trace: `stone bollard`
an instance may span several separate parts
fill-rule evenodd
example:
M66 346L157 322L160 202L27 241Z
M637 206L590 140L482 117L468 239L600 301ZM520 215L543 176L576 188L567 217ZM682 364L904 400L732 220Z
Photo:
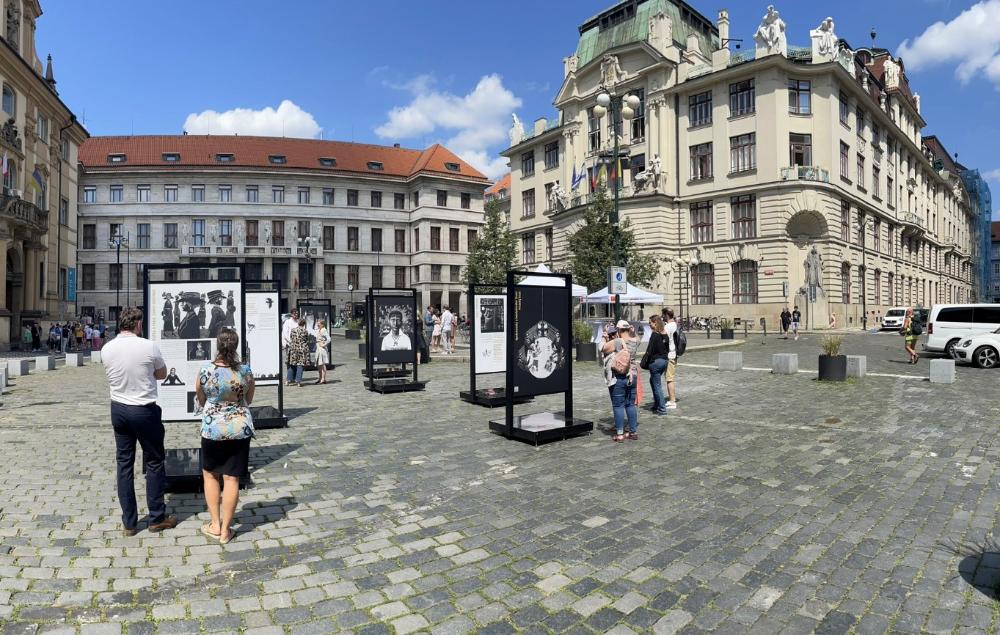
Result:
M929 379L931 383L936 383L948 384L956 382L955 360L935 359L930 360L930 368Z
M102 361L101 351L97 350L91 351L90 358L91 362L100 364Z
M9 377L15 377L29 374L29 360L25 359L13 359L7 361L7 369Z
M2 395L7 387L7 372L5 367L0 370L0 395Z
M771 362L772 370L773 374L793 375L798 373L798 354L794 353L784 353L782 354L773 354Z
M66 353L65 362L67 367L75 367L84 366L86 363L86 359L84 355L80 353Z
M56 359L52 356L35 356L35 372L56 370Z
M847 355L847 376L850 377L861 378L865 377L867 370L867 360L866 356L858 355Z
M723 371L737 371L742 370L743 361L742 352L740 351L725 351L719 353L718 360L718 370Z

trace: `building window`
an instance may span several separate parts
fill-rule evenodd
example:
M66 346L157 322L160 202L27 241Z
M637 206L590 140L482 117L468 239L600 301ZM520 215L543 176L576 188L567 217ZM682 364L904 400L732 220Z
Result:
M450 265L450 282L461 282L461 265Z
M298 187L298 204L303 205L310 203L310 188L306 187Z
M333 290L337 287L335 283L336 277L336 267L332 264L324 264L324 288L328 290Z
M630 90L631 94L639 98L639 105L634 111L634 115L631 121L630 138L633 141L645 138L645 98L644 89L639 88Z
M430 227L431 236L430 243L430 249L436 251L441 250L441 227Z
M522 218L532 218L535 214L535 190L532 188L522 192Z
M413 228L413 246L414 252L420 251L420 235L419 228Z
M873 284L874 300L874 304L878 305L881 304L881 274L880 270L876 269L873 273Z
M205 246L205 221L202 219L196 219L192 221L192 246Z
M742 260L732 264L733 298L733 304L754 304L758 302L757 267L757 262L750 260Z
M729 85L730 105L730 116L734 117L754 113L755 111L755 91L754 80L753 78L740 82Z
M196 185L192 186L191 197L192 202L204 202L205 198L205 187L202 185Z
M96 187L89 186L84 188L83 193L83 203L96 203Z
M372 288L383 288L383 268L380 266L374 266L371 268L372 284Z
M150 249L150 242L151 232L149 223L137 223L137 231L138 249Z
M49 144L49 132L48 119L40 113L37 116L37 124L36 133L40 141L46 144Z
M881 150L881 131L879 126L873 122L871 128L871 142L875 150Z
M689 96L689 111L688 115L690 127L698 127L712 124L712 91L707 91L699 94Z
M691 242L696 243L711 242L713 239L713 224L712 201L703 201L695 203L691 203L689 207L691 230Z
M311 226L310 221L305 220L297 221L297 229L296 233L298 238L303 238L311 236Z
M323 188L322 193L322 204L328 206L332 206L334 203L334 188Z
M713 174L712 165L712 142L695 145L690 147L691 180L696 180L712 178Z
M178 187L175 185L165 185L164 188L164 202L177 202L178 198Z
M384 167L382 162L374 161L368 161L367 164L367 168L372 171L383 171Z
M93 264L81 264L81 290L96 290L96 277L95 272L96 266Z
M358 206L359 202L359 191L355 189L347 189L347 206Z
M259 202L259 190L257 186L246 186L246 202L251 203L255 203Z
M225 219L219 221L219 242L220 246L232 246L232 220Z
M12 118L16 118L16 97L14 91L8 86L4 84L2 91L2 107L4 112Z
M730 137L731 147L731 172L736 173L756 169L756 144L755 133L746 134Z
M446 190L437 190L437 199L436 201L438 206L443 207L447 206L448 202L448 194Z
M841 227L841 239L846 242L850 242L850 204L846 201L841 201L841 217L840 221Z
M235 156L231 153L217 153L215 156L215 160L219 163L231 163L235 161Z
M881 243L880 239L881 229L881 222L878 218L873 221L873 249L875 252L879 252Z
M441 275L442 265L431 265L431 282L441 282Z
M887 304L891 306L894 304L894 274L891 272L887 272L887 279L886 296Z
M220 185L218 189L219 202L227 203L232 201L232 187L228 185Z
M245 240L246 246L258 246L259 242L259 226L257 220L247 220L245 223L246 235Z
M63 197L60 199L59 210L59 224L64 225L64 226L68 225L69 201L67 198Z
M394 209L401 210L405 210L405 195L400 193L394 193Z
M371 228L371 252L382 252L382 228Z
M405 231L402 229L394 229L394 251L397 253L405 253Z
M459 251L459 228L449 228L449 250L453 252Z
M323 228L323 249L329 251L335 250L335 226L325 225Z
M865 187L865 158L863 154L859 153L857 156L857 172L856 176L857 180L857 185L860 189Z
M534 163L534 151L530 151L521 154L521 167L522 177L532 176L535 172Z
M447 162L443 165L445 165L446 169L453 172L460 172L461 168L460 164L453 162Z
M347 227L347 247L348 251L359 251L359 227Z
M554 141L544 146L544 161L546 169L551 169L559 166L559 145L558 141Z
M84 224L82 227L82 249L96 249L96 225L92 224Z
M272 203L284 203L284 186L272 186Z
M180 161L181 157L179 153L173 152L165 152L167 153L162 153L161 157L164 162L171 163L176 163Z
M795 114L806 115L811 113L811 106L810 81L793 79L788 81L788 92L789 112Z
M850 287L850 265L847 263L843 263L841 269L842 300L842 304L850 304L851 300Z
M880 179L880 169L873 165L872 170L872 184L873 196L877 198L881 198Z
M122 223L109 223L109 236L112 240L116 237L120 237L124 238L125 236L122 230Z
M177 230L178 226L177 223L164 223L163 228L164 231L163 244L164 249L176 249L178 245L177 236Z
M840 173L843 178L849 179L849 161L850 147L845 143L840 141Z
M522 264L533 264L535 261L535 236L533 232L530 232L522 235Z
M268 159L271 164L281 165L287 162L285 155L269 155Z
M839 91L839 114L840 122L846 126L849 126L849 103L847 94L843 91Z
M382 191L370 191L370 206L373 208L382 208Z
M359 288L360 266L358 265L348 265L348 285L354 288L355 290Z
M862 138L865 124L865 113L863 108L859 106L856 109L856 134Z
M732 234L732 238L737 239L744 239L756 237L756 228L755 195L743 195L731 197Z
M122 273L123 269L121 264L112 263L108 265L109 271L109 289L114 290L122 288Z
M692 304L715 304L714 265L707 263L701 263L691 267L691 296Z
M420 198L420 191L415 191L411 193L411 205L414 209L419 206Z
M471 194L467 193L462 193L460 196L460 204L462 209L471 209Z
M545 260L551 262L553 259L553 229L551 228L546 229L544 234L545 244Z
M150 202L150 185L139 185L136 190L137 194L137 202Z
M589 151L593 152L599 150L601 143L601 138L600 119L594 113L594 109L590 108L587 112L588 120L588 145Z
M803 134L791 133L789 138L790 140L790 165L795 166L812 166L811 141L811 135L807 134Z
M272 220L272 245L277 246L284 246L285 242L284 221L276 220Z
M110 197L109 199L111 203L119 203L123 201L123 186L119 185L111 185L110 188Z
M406 288L406 266L395 266L395 287L401 289Z
M894 181L892 177L887 176L886 183L887 183L886 192L886 201L888 206L893 207L894 205L894 200L893 196L894 192Z
M467 250L471 251L476 243L478 234L476 229L467 230Z

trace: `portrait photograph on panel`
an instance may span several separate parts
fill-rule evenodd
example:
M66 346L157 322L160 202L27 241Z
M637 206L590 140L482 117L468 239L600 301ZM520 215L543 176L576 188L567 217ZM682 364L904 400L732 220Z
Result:
M413 361L414 347L418 343L414 327L415 306L413 296L377 296L374 301L372 344L373 360L377 363L400 363Z
M515 309L513 326L514 330L514 391L520 395L536 395L567 391L570 382L568 358L571 335L569 328L569 294L566 289L551 287L535 287L525 286L517 288L513 301Z
M211 358L211 340L194 340L186 342L187 356L187 361L209 361Z

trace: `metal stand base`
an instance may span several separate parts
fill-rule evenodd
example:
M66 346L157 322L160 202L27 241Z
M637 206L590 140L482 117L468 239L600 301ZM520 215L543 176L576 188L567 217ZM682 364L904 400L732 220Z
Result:
M373 373L375 379L386 379L393 378L408 377L411 375L411 371L397 368L374 368ZM368 377L368 368L362 368L361 371L362 376Z
M566 418L564 413L543 412L527 415L514 415L512 426L508 426L505 420L491 420L489 424L491 430L508 438L513 438L531 442L537 445L541 442L565 438L591 432L594 426L593 422L577 418Z
M414 381L402 378L391 378L387 379L366 380L364 383L365 388L371 391L384 394L389 393L416 391L421 391L426 387L427 381Z
M474 392L466 390L460 392L460 398L466 402L491 408L506 405L506 392L505 388L496 388L491 391L487 389L479 389ZM534 399L531 397L515 397L514 404L521 404L526 403Z
M164 461L166 476L166 492L200 492L203 488L203 478L200 457L200 448L177 448L166 450ZM246 487L250 481L248 473L240 477L240 485L241 489ZM143 474L147 473L144 465L143 465Z

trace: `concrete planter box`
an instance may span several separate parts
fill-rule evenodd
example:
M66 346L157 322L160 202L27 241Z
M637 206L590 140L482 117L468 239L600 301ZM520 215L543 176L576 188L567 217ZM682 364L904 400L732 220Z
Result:
M584 343L578 343L575 345L576 351L576 361L580 362L595 361L597 360L597 355L596 344L589 342Z
M29 360L25 359L13 359L7 361L7 369L9 377L15 377L29 374Z
M847 355L841 355L832 356L826 355L819 355L819 362L818 377L820 381L844 381L847 377Z
M793 375L798 373L799 366L798 359L798 354L792 353L784 353L782 354L773 354L772 359L771 366L773 374Z
M71 367L75 367L84 366L86 363L86 359L84 355L80 353L67 353L65 358L66 360L66 366Z
M35 372L46 371L56 370L56 361L55 357L47 356L37 356L35 359Z
M726 340L733 340L735 337L735 333L734 329L720 329L720 335L721 339Z
M346 329L345 332L345 338L352 340L357 340L361 339L361 331L353 329Z

